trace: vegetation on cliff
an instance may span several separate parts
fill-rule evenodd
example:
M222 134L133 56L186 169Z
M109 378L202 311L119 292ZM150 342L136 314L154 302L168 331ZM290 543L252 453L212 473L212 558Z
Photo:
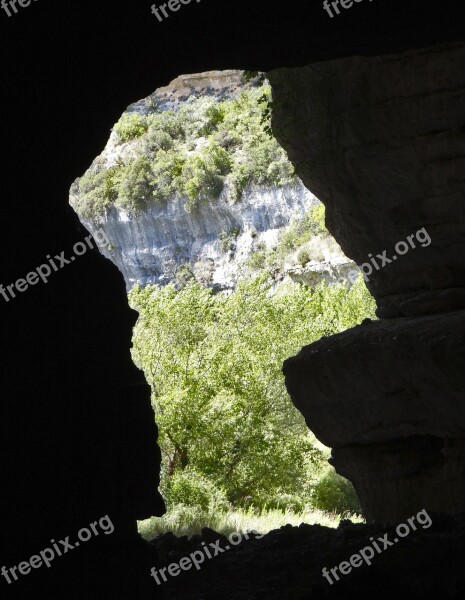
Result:
M85 218L92 218L103 214L112 205L131 211L143 211L150 203L163 202L176 195L186 197L186 210L193 211L199 203L215 201L226 188L230 202L239 201L246 186L253 184L282 186L296 181L294 170L285 153L271 134L269 105L272 92L267 82L243 91L233 98L221 100L211 96L191 96L175 110L161 110L154 104L144 114L125 112L114 128L117 147L126 144L131 151L119 154L118 159L110 166L100 157L84 175L74 182L71 191L71 202L78 214Z

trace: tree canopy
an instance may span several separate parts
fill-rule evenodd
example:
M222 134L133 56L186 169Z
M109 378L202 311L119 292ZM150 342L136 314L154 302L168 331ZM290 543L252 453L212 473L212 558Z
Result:
M306 344L354 325L367 317L374 317L374 302L360 279L349 291L342 285L328 287L321 283L314 291L300 284L282 285L275 291L265 274L243 281L230 295L216 294L193 281L177 292L174 286L135 288L130 293L130 303L141 314L134 332L133 359L143 370L151 386L163 457L162 488L168 500L181 501L190 494L201 494L197 486L202 486L219 500L239 506L250 503L260 507L281 496L309 498L323 468L324 454L288 396L281 369L283 361Z

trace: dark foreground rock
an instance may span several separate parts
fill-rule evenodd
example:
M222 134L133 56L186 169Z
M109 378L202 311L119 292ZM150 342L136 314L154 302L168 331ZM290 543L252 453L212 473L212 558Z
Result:
M251 539L203 563L198 571L193 569L171 578L167 573L168 581L158 586L153 579L154 590L163 590L165 600L290 600L337 599L352 600L392 599L394 594L402 594L401 598L454 600L465 597L465 578L463 574L463 558L465 546L465 512L454 518L431 514L432 525L425 529L421 527L384 550L382 541L376 541L387 533L390 543L396 538L395 528L376 525L353 524L344 520L337 530L315 525L302 524L298 527L286 526L271 532L261 539ZM150 543L154 556L158 550L160 558L157 568L165 567L201 548L202 538L208 543L211 539L211 531L206 535L187 539L168 534L158 537ZM330 585L322 575L322 567L333 568L368 546L372 546L374 540L383 552L376 553L371 565L364 564ZM226 543L223 537L220 545L224 548Z
M464 192L465 44L461 42L385 56L344 58L298 68L279 69L268 74L273 90L273 129L305 185L326 205L326 224L348 257L361 266L377 304L378 323L364 325L310 345L285 363L286 384L292 399L317 437L333 449L332 461L337 471L351 480L358 492L366 521L395 523L422 506L428 510L455 515L465 510L465 440L463 414L464 369L465 241L461 204Z
M284 367L287 386L295 404L305 417L309 427L321 441L332 448L332 462L338 472L352 481L357 490L367 521L396 523L421 508L451 514L461 513L465 505L465 484L464 453L465 407L462 400L465 388L464 365L465 310L421 317L370 321L335 336L324 338L305 348L295 357L287 360Z

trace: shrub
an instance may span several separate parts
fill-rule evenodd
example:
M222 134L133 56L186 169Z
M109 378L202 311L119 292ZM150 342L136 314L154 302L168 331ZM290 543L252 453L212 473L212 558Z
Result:
M124 113L114 127L114 129L122 142L126 142L142 136L148 129L147 123L144 117L136 113Z
M166 199L178 193L182 183L182 175L186 159L184 155L174 150L162 150L157 153L156 160L152 161L152 179L154 190L153 192L154 198L159 200Z
M249 82L259 75L259 72L257 71L251 71L245 70L243 75L246 82Z
M247 266L254 270L260 270L264 267L266 263L266 259L267 255L265 251L254 251L249 257L246 262Z
M252 164L248 162L239 162L234 165L233 171L231 177L230 176L231 191L230 195L233 202L240 200L245 189L248 185L252 183L254 175L254 169Z
M234 98L223 100L211 97L190 97L175 111L162 111L156 102L148 102L148 109L155 111L147 116L125 112L113 128L122 144L143 137L143 141L132 148L138 158L121 173L121 181L111 183L110 192L102 174L94 186L83 191L78 186L74 202L83 216L97 216L112 203L132 209L142 209L150 199L160 200L179 195L187 197L186 209L191 212L202 202L215 201L226 186L232 202L239 201L248 185L285 185L296 180L294 170L284 151L270 133L271 90L268 84L257 81L259 86L244 91ZM95 177L95 165L88 176Z
M313 223L314 227L313 229L316 234L327 234L328 232L325 223L325 208L324 204L320 202L319 204L314 207L311 211L311 219Z
M118 166L110 169L100 168L87 171L84 176L76 180L72 187L71 193L75 198L73 204L79 214L86 218L91 218L99 216L105 213L106 209L114 202L117 196L116 186L119 180L120 174Z
M190 264L186 262L186 264L181 265L177 268L176 275L176 282L179 287L184 287L191 281L195 279L194 273L192 272Z
M147 157L143 155L127 165L121 175L121 179L118 188L118 197L117 204L122 208L133 211L139 211L145 209L153 198L152 173L150 162Z
M295 171L293 166L287 159L283 150L275 156L274 160L271 161L267 169L267 175L270 181L274 182L275 185L282 186L294 183L296 179Z
M226 150L233 151L241 142L241 138L235 131L225 127L222 127L215 132L211 137L212 141L220 146Z
M225 110L223 104L219 103L220 104L213 105L209 107L205 110L205 116L207 121L203 127L200 131L200 135L207 136L212 134L224 120L225 116Z
M361 514L361 506L357 494L351 482L336 473L335 468L331 468L316 485L314 489L313 503L316 508L329 512L336 512L341 513L348 512Z
M148 152L152 152L160 150L168 150L172 149L174 145L174 141L168 132L162 129L151 127L149 130L145 139L145 147Z
M220 248L223 253L225 253L231 248L231 244L234 238L235 239L240 235L241 231L241 226L236 226L232 228L227 232L223 231L219 234L220 244Z
M201 152L188 157L182 168L182 178L184 182L183 191L190 201L187 205L187 209L191 211L197 206L199 201L205 201L217 199L223 190L224 184L224 176L231 170L231 164L229 156L226 150L215 144L211 144Z
M323 203L319 203L312 207L304 214L300 217L295 219L285 228L280 231L278 242L276 247L273 252L269 254L267 262L272 267L280 266L284 261L288 255L297 250L301 249L296 257L298 261L303 267L311 258L307 248L301 248L317 235L329 235L324 225L325 209Z
M280 510L283 512L299 513L304 511L306 507L306 503L304 498L298 495L295 495L283 493L279 493L265 502L265 511L274 510Z
M220 244L220 248L222 253L226 253L230 248L230 247L232 240L231 235L224 231L222 231L219 236Z
M166 486L164 490L164 498L169 508L180 505L195 507L201 510L206 510L214 508L217 510L226 510L230 507L224 491L216 487L212 481L208 479L203 475L192 470L176 471L173 476L166 480Z
M187 124L185 114L181 110L177 112L173 111L165 111L147 116L147 123L149 134L151 134L156 131L166 133L173 142L178 141L184 141L186 137L186 128Z
M267 253L267 248L265 242L258 242L255 247L255 251L250 255L246 262L247 266L254 270L260 270L264 267L266 263Z
M297 259L299 263L303 268L308 262L310 262L311 258L309 251L307 248L303 248L298 252Z

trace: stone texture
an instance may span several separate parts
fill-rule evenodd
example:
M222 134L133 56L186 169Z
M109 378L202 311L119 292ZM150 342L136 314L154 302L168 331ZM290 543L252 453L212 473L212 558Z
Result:
M275 70L268 75L273 87L273 131L286 150L304 184L325 203L327 211L327 226L347 255L360 265L385 249L391 257L394 245L424 226L433 241L428 247L414 249L370 277L369 287L378 301L380 316L429 313L434 295L434 310L449 310L450 302L447 289L464 289L465 261L465 218L463 210L465 195L465 45L458 44L380 57L354 57L313 64L303 68ZM419 299L404 312L402 300L421 291L430 293L424 304ZM453 292L455 308L465 306L465 299Z
M396 244L424 227L432 242L411 249L371 275L367 285L377 300L380 322L368 322L341 334L318 341L285 363L286 384L295 403L318 438L333 448L332 461L337 471L355 483L367 520L393 523L424 507L454 515L465 509L465 378L464 374L465 304L465 219L462 205L465 199L465 45L457 44L380 57L355 57L272 72L269 76L273 89L273 130L288 152L300 178L326 205L327 225L346 254L360 265L384 250L392 258Z
M102 253L115 263L123 274L129 290L136 282L143 286L151 284L163 285L175 280L179 267L188 264L193 268L207 270L204 277L205 283L219 289L233 289L244 270L246 261L260 243L270 246L277 241L279 230L289 224L292 219L300 216L319 201L299 182L293 186L248 189L243 195L240 202L232 204L224 192L218 201L203 205L191 213L186 211L184 198L176 197L160 205L153 205L141 214L134 215L112 208L103 220L82 220L93 233L101 227L110 240L111 248L101 248ZM222 236L228 236L230 242L225 248L222 243ZM240 231L237 237L230 235L233 230ZM339 248L338 259L345 258Z
M458 600L464 598L465 582L463 575L463 551L465 544L465 514L453 519L430 513L431 525L424 521L425 527L417 523L414 513L410 513L417 529L376 555L369 566L364 563L345 575L338 574L339 580L330 585L321 573L323 568L332 569L384 536L392 543L397 537L394 528L377 525L353 524L349 521L342 521L337 529L305 524L295 527L288 525L272 531L261 539L250 539L203 563L200 574L193 569L174 577L169 577L163 588L165 600L307 600L311 599L352 600L390 600L394 597L428 600ZM152 563L162 568L201 548L201 538L207 543L217 538L224 549L225 541L221 535L203 530L202 536L182 537L166 534L158 537L149 544L159 555L159 560L154 559ZM383 541L377 546L383 550Z
M465 506L465 440L441 438L427 435L395 439L385 443L348 446L334 449L331 461L339 473L351 479L358 493L364 514L368 522L397 523L424 508L431 512L445 512L449 514L460 514Z
M310 428L327 446L338 447L351 444L378 443L401 437L430 434L440 437L461 437L465 435L465 371L463 367L465 360L465 311L458 311L454 313L392 320L370 321L340 334L325 338L303 349L297 357L287 360L284 367L288 388L296 405L304 414Z
M319 200L298 179L291 185L250 185L245 188L240 199L236 199L231 186L227 184L217 200L202 203L194 210L189 211L186 197L174 195L163 202L152 203L139 213L123 210L113 204L103 215L93 218L80 217L83 224L93 233L103 228L111 244L100 251L115 264L124 276L127 290L136 285L164 285L177 281L179 272L188 268L203 285L219 290L231 290L248 269L247 261L256 250L265 247L269 249L277 246L280 230L318 204ZM157 89L150 96L130 105L123 114L148 114L154 111L174 111L180 109L189 97L214 98L218 100L230 99L254 87L262 76L247 78L241 70L226 70L179 76L168 85ZM357 267L343 253L333 238L322 240L317 235L312 244L311 258L319 259L306 265L304 270L298 268L297 252L290 252L274 274L275 281L292 280L314 285L323 280L333 283L339 279L352 283L347 276L348 271ZM145 141L137 139L123 142L113 129L102 153L94 159L91 167L112 167L120 161L127 162L148 152ZM70 192L70 204L78 211L79 190L73 185ZM206 141L205 137L198 137L196 141L200 148Z
M286 361L284 368L288 389L296 405L303 414L310 429L327 445L333 448L331 461L338 472L354 482L367 520L393 522L422 507L455 514L465 508L465 405L463 401L465 386L464 360L465 312L459 312L423 317L367 322L353 329L319 341L303 349L298 356Z

